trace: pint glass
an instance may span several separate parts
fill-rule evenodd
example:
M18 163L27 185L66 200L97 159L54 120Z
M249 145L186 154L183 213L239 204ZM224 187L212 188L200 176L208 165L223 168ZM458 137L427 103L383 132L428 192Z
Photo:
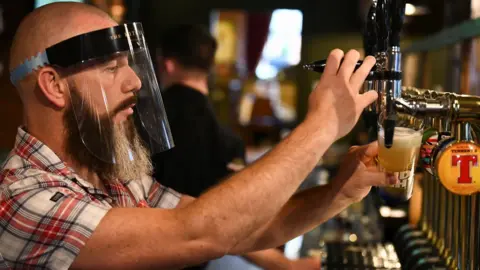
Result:
M378 136L379 150L377 159L377 163L380 170L394 175L399 179L399 183L395 185L380 188L380 194L396 200L404 201L410 199L413 191L415 172L419 156L419 153L422 142L423 132L423 121L408 115L399 114L397 118L392 147L386 148L384 142L385 137L383 128L381 124L383 121L383 115L380 115L378 129Z

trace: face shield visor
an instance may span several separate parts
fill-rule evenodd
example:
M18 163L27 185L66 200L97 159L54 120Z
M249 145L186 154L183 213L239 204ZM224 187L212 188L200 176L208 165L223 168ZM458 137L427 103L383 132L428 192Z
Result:
M99 159L107 163L118 164L120 159L124 162L136 162L142 153L153 154L173 148L173 142L159 87L149 52L145 40L141 23L130 23L79 35L56 44L23 63L12 72L11 81L15 84L31 72L47 64L58 71L70 96L71 103L66 114L75 119L79 138L88 151Z

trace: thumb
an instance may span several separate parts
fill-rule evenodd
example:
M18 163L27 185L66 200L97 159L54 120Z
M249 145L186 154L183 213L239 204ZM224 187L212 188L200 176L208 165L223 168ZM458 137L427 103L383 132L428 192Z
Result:
M377 91L373 90L370 90L370 91L363 93L365 94L360 95L359 105L361 108L359 109L363 110L364 109L378 99L378 95Z
M357 156L362 163L366 164L376 157L378 154L378 142L376 141L369 144L356 148L358 152Z

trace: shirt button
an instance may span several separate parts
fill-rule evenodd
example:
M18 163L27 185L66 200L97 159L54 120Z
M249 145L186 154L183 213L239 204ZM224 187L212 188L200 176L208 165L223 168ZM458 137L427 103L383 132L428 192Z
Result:
M114 203L112 202L114 201L110 198L106 198L106 201L110 204Z

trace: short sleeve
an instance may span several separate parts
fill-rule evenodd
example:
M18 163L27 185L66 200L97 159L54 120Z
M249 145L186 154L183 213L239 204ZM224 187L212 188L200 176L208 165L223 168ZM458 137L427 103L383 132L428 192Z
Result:
M17 194L0 193L0 252L7 264L11 264L20 269L28 268L43 269L68 269L82 249L108 211L109 207L91 200L87 195L76 193L66 188L58 187L50 187L44 188L40 186Z
M155 208L171 209L176 208L179 202L182 195L172 189L166 187L160 184L155 180L151 177L142 177L142 184L147 194L147 200L150 207Z

